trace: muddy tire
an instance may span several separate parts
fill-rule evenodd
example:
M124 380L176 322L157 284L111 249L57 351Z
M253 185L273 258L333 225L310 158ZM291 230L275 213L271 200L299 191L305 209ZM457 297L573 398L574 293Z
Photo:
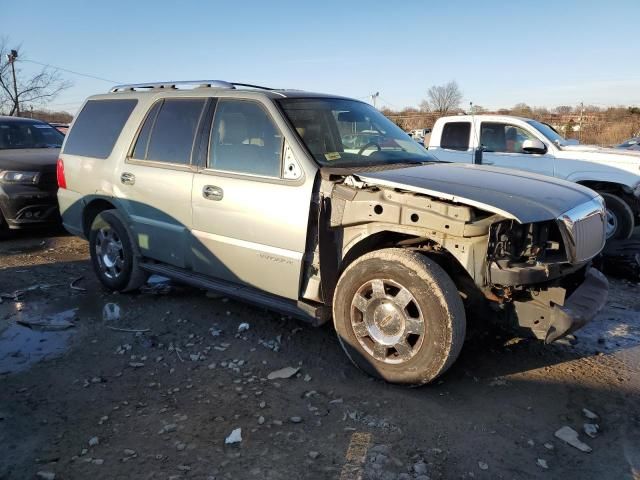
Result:
M366 373L392 383L418 385L429 383L447 370L457 358L464 342L466 327L465 313L462 301L453 281L441 267L425 256L412 251L399 249L384 249L363 255L347 267L339 279L334 297L333 310L334 325L341 345L352 362Z
M610 193L600 192L600 195L604 198L607 212L607 240L612 239L629 239L633 233L635 221L633 212L630 206L620 197Z
M102 284L110 290L125 292L135 290L146 282L148 274L139 267L139 261L137 253L133 246L132 239L122 218L116 210L105 210L97 215L92 223L89 236L90 254L94 270Z

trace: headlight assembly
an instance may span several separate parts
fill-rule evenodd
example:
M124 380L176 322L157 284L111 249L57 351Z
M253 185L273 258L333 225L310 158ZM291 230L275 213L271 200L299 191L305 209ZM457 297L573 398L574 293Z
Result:
M38 182L39 176L38 172L7 171L6 171L2 171L4 172L0 172L0 183L17 184L34 184Z

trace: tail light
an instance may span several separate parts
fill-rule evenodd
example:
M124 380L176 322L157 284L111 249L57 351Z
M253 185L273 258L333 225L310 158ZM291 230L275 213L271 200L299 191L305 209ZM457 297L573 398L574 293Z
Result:
M66 189L67 185L66 184L66 180L64 170L64 164L62 159L58 157L56 169L57 183L59 188Z

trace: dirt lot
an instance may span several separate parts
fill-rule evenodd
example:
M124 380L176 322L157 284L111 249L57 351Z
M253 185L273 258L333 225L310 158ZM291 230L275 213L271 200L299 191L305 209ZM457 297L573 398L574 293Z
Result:
M468 341L458 362L437 384L417 389L395 387L366 377L348 362L329 327L313 328L295 320L189 288L158 283L137 294L121 295L104 292L92 274L85 241L61 235L24 236L0 243L0 292L25 291L15 299L5 298L0 305L0 479L54 478L59 479L199 478L236 479L447 479L451 478L522 479L535 478L640 479L640 300L638 284L612 279L608 308L583 332L578 332L578 343L548 346L493 330ZM563 426L573 427L594 451L586 454L553 436ZM267 379L270 372L287 367L299 369L291 378ZM58 325L58 331L31 329L18 322L44 322ZM583 432L583 423L597 423L601 431L592 439ZM225 445L225 438L240 427L242 442ZM585 419L583 407L597 413L598 420Z

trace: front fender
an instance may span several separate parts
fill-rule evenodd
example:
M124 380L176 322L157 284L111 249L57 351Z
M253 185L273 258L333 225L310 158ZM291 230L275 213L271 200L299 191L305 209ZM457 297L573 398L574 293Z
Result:
M576 183L595 182L602 182L618 184L629 189L629 194L640 182L640 175L635 175L627 171L615 169L610 170L588 171L573 172L565 179Z

